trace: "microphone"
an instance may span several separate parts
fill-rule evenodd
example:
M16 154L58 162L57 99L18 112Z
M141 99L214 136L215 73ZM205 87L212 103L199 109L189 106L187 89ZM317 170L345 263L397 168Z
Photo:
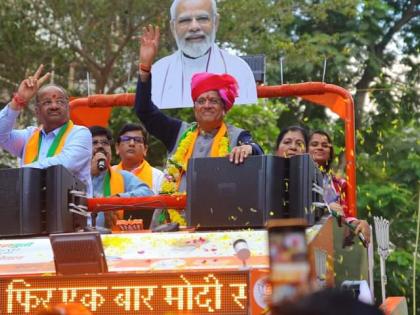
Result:
M104 171L106 168L106 160L104 159L99 159L97 162L97 167L99 171Z

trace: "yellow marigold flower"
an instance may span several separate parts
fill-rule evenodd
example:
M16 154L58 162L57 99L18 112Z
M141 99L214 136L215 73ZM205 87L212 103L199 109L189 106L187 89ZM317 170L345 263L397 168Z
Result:
M172 209L168 209L168 212L170 217L170 221L175 223L179 223L180 226L186 226L186 221L180 214L177 210Z
M161 188L161 193L170 194L176 191L176 183L165 180L166 181L163 181Z
M173 175L179 174L179 171L177 167L173 165L170 165L167 169L167 173L170 175L175 176Z
M229 139L227 137L223 137L220 141L220 146L218 151L218 155L221 157L222 157L226 156L229 152Z

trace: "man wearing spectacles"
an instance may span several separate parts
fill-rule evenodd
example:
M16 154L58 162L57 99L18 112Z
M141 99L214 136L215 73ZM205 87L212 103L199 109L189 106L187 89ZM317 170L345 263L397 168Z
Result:
M238 80L239 90L239 96L235 103L240 104L256 103L257 99L255 79L249 66L244 60L219 48L215 42L216 33L219 23L219 17L215 0L174 0L170 9L170 27L178 48L176 52L157 61L152 67L152 101L161 108L188 107L192 106L190 83L193 74L197 72L222 73L227 73L233 76Z
M21 82L12 100L0 113L0 146L15 156L19 157L23 167L44 168L55 165L62 165L87 186L87 191L90 195L92 190L90 171L90 159L92 150L91 135L86 127L74 125L70 119L69 110L69 98L64 88L55 84L51 84L41 87L50 77L50 73L41 76L43 69L42 64L34 74ZM13 129L19 114L28 104L35 95L35 115L41 127L31 126L21 130Z
M146 130L142 125L129 123L123 126L119 132L118 135L115 147L117 155L121 157L121 162L117 165L113 166L113 169L129 171L135 175L144 182L157 194L159 193L163 177L163 172L151 166L146 160L148 149L148 134Z
M93 187L93 197L132 197L153 195L153 193L145 183L139 180L136 176L129 172L124 170L114 170L109 166L112 159L112 135L109 129L99 126L93 126L89 128L92 135L92 147L91 172ZM99 211L95 226L115 229L117 220L124 218L124 210L111 211L104 213Z

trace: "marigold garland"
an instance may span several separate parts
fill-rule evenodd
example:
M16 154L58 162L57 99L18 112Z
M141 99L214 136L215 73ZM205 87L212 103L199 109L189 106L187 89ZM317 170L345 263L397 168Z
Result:
M191 145L195 143L194 139L194 135L195 129L193 130L189 130L186 135L184 139L180 142L176 151L173 155L171 159L169 159L171 169L172 171L173 167L181 166L182 170L185 171L187 166L184 161L184 158L188 151Z
M174 154L167 161L167 165L164 174L164 179L161 186L160 194L173 194L177 192L183 173L186 172L188 160L185 159L188 152L193 149L197 135L197 124L194 124L185 131L181 137L178 147ZM162 224L169 219L172 222L180 223L180 226L186 226L186 219L175 209L167 209L167 213L163 212L159 219L161 225ZM230 152L229 141L227 133L221 138L217 152L218 157L224 157Z
M221 139L220 143L219 150L219 157L223 157L227 155L228 155L229 151L229 141L228 137L225 136Z
M173 209L168 209L169 216L170 222L174 222L177 223L181 226L186 226L187 224L185 219L177 210Z

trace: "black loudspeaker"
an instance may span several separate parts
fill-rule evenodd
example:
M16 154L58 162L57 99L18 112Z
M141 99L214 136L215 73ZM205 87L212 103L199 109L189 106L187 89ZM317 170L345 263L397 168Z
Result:
M45 217L42 212L43 206L43 199L42 190L44 186L44 170L31 168L13 168L9 169L0 169L0 201L1 205L0 214L0 236L20 236L42 234L44 230Z
M200 229L263 227L268 219L281 218L305 218L309 225L313 225L318 215L312 202L322 202L322 196L312 190L315 184L322 188L322 175L308 154L293 157L288 159L275 156L250 156L243 164L235 165L226 158L202 158L190 159L187 174L187 223Z
M288 187L289 201L289 217L296 217L305 218L309 225L313 225L315 221L314 208L311 202L318 201L316 195L313 191L313 185L318 184L322 188L322 177L318 169L313 161L308 154L292 156L289 160L289 183Z
M243 164L237 165L233 164L226 158L198 158L189 160L187 175L187 219L188 225L203 229L230 228L263 227L267 219L284 217L286 203L284 199L284 191L285 159L273 156L250 156Z
M5 169L0 169L0 237L28 236L29 235L43 235L51 233L73 232L86 226L86 218L82 216L70 212L68 205L71 199L69 192L73 190L85 191L85 185L75 178L67 169L60 165L43 169L27 168Z
M49 233L55 233L72 232L76 230L81 229L86 226L86 217L75 214L69 211L68 205L70 201L70 191L74 190L81 191L86 191L86 186L76 178L64 167L60 165L55 165L46 169L46 177L45 181L46 185L46 230Z

